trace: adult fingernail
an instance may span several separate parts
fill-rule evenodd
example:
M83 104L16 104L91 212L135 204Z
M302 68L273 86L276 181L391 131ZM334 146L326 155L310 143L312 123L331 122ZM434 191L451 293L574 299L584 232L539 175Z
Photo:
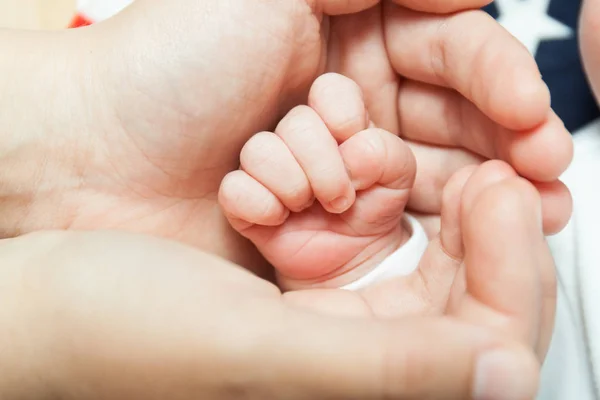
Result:
M530 370L525 363L526 361L519 355L507 350L496 349L482 354L477 361L475 371L473 390L473 398L476 400L523 400L532 398L535 394L535 378L526 372Z
M350 201L347 196L342 196L335 199L329 203L330 207L334 210L338 212L343 212L347 210L350 206Z

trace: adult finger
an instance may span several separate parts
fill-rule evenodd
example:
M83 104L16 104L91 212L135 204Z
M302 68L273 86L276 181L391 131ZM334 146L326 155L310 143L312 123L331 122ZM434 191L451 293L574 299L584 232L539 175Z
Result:
M469 203L469 192L465 197L465 192L482 189L515 174L513 170L504 163L497 161L490 161L478 167L474 166L465 167L452 176L444 189L442 200L441 228L438 236L431 241L419 264L419 269L411 277L426 290L428 302L427 306L438 312L443 312L456 303L456 296L451 296L451 292L464 293L464 282L460 274L464 253L463 226L462 215L469 212Z
M432 146L421 143L408 141L417 161L418 168L415 183L407 206L410 211L427 214L437 214L441 213L443 188L452 175L464 167L471 165L479 165L485 160L463 149ZM572 199L569 191L561 181L554 181L547 183L534 183L540 193L542 199L543 221L545 234L553 234L562 230L566 225L572 213Z
M524 47L492 18L483 11L468 11L446 16L419 12L385 2L385 32L390 60L395 69L400 75L419 81L448 87L456 90L471 101L493 120L508 128L517 130L530 129L543 122L550 111L550 99L549 90L542 80L535 61Z
M479 8L491 2L491 0L392 0L396 3L416 10L439 13L447 13L462 10ZM331 15L335 15L353 13L361 11L371 7L380 2L379 0L307 0L310 5L327 14Z
M477 166L470 166L462 169L452 176L445 187L443 194L442 203L441 224L439 238L441 246L440 250L444 250L448 256L456 260L462 260L463 256L463 245L461 225L461 200L464 187L476 170Z
M274 370L278 380L286 386L291 393L303 392L306 399L321 398L366 399L464 399L531 399L536 391L538 366L529 352L518 347L495 351L486 337L472 327L463 326L449 320L440 319L407 318L396 321L381 322L371 319L353 317L336 319L294 313L283 317L277 335L270 334L271 339L270 352L276 359Z
M490 327L497 328L522 340L533 348L537 348L541 335L541 316L546 305L543 293L542 267L546 264L553 265L551 256L541 228L541 205L538 192L531 184L519 177L512 177L486 189L477 195L475 190L468 194L468 183L463 196L463 209L462 215L467 293L454 313L468 321L479 321Z
M449 179L458 171L467 166L481 164L485 159L463 149L446 147L431 145L420 142L407 141L415 157L418 167L414 185L408 205L411 211L416 211L421 213L440 214L442 201L442 193Z
M562 122L554 113L550 112L545 120L533 128L525 131L516 131L508 129L491 119L470 101L455 91L448 89L413 81L408 81L403 84L399 95L398 110L401 122L400 129L402 137L431 144L465 148L483 157L501 159L510 164L523 176L536 181L554 181L563 173L570 163L573 155L572 138ZM425 112L428 118L423 118Z
M377 6L359 13L340 16L330 20L330 36L328 46L328 69L344 75L355 81L361 87L370 118L376 126L394 133L398 134L398 119L396 103L400 79L390 64L383 35L382 36L383 24L382 6Z
M528 399L535 394L539 368L528 350L482 329L447 319L408 319L384 322L373 319L332 317L286 304L276 288L234 265L180 244L153 238L119 233L91 232L87 233L47 233L16 239L0 248L3 260L12 260L21 274L11 274L19 283L14 304L22 304L18 322L33 321L50 329L42 329L45 339L37 343L27 343L27 348L39 350L39 363L28 363L28 368L37 368L35 376L60 398L112 399L116 400L138 398L153 400L172 398L187 400L202 398L235 399L241 396L264 399L294 398L393 399L420 398L435 399Z

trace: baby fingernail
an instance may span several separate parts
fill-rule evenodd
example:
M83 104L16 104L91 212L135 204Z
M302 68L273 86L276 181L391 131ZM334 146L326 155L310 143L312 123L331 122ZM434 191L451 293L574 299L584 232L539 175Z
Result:
M523 359L516 354L505 350L492 350L481 355L477 361L475 368L475 373L473 389L473 398L476 400L518 400L527 399L533 395L531 377L523 372Z
M350 206L350 201L347 196L342 196L335 199L329 203L330 207L334 210L340 212L346 211Z
M315 201L315 200L313 197L312 199L301 207L300 208L300 212L308 209L312 207Z

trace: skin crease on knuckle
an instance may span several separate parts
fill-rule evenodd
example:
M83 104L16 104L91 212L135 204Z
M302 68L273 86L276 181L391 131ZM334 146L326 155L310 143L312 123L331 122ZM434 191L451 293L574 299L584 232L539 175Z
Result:
M254 136L244 147L240 156L242 168L255 170L276 166L279 158L273 156L282 150L277 141L281 140L274 133L264 132ZM285 186L286 190L281 194L283 198L294 203L293 207L304 207L310 200L312 196L312 192L310 188L302 177L298 178L295 174L289 175Z
M319 153L323 152L318 148L322 142L314 143L306 140L307 137L315 137L310 132L315 128L311 121L322 122L313 109L306 106L298 106L288 113L288 115L282 120L277 128L277 132L288 144L294 147L302 145L304 154ZM311 184L314 192L319 195L328 197L323 201L331 201L343 194L345 194L348 188L348 179L341 179L337 163L322 163L313 171ZM336 179L322 179L322 177L336 177Z
M401 173L393 182L386 182L386 186L407 188L413 184L416 177L416 161L414 153L402 139L385 131L381 131L379 139L380 143L380 159L383 160L383 165L391 165L390 157L398 158L397 163L401 164L393 168L394 171L401 171ZM383 175L387 171L383 170L380 180L384 179L387 181ZM393 152L389 149L393 146ZM385 140L382 136L386 137ZM387 141L390 143L385 143Z
M364 139L364 145L363 149L365 160L368 160L369 164L377 167L381 171L379 175L383 175L385 162L381 162L388 159L386 146L384 141L381 136L386 132L375 130L366 130L361 135Z
M290 211L298 212L302 211L312 205L314 201L314 197L312 196L312 192L310 188L303 184L294 184L286 192L281 195L287 199L293 199L295 209Z
M242 149L240 156L240 161L243 166L247 165L248 166L252 165L255 168L265 164L269 164L268 162L274 153L279 150L279 149L274 140L278 140L270 132L262 132L253 136Z
M305 124L306 119L311 118L315 113L313 109L303 105L295 107L287 113L285 117L280 121L275 132L281 136L302 136L303 131L307 130L306 123Z
M362 130L366 125L365 118L359 113L354 113L345 117L341 118L337 121L331 121L330 123L331 127L337 131L344 132L356 132Z
M357 84L347 78L333 74L327 74L317 79L311 90L309 97L309 104L313 104L318 109L326 110L326 124L333 130L341 132L358 132L366 127L364 103L362 92ZM331 101L335 101L335 107L332 108Z

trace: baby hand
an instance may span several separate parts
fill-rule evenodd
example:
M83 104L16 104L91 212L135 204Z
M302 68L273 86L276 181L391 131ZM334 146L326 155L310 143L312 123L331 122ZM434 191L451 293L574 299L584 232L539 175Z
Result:
M308 105L296 107L281 120L274 132L261 132L252 137L245 145L240 156L240 169L227 175L222 182L219 194L220 205L234 229L253 242L269 262L276 268L281 286L290 289L313 287L338 287L354 281L367 273L409 239L410 234L403 222L403 214L416 173L415 159L409 147L397 136L371 125L359 87L349 79L337 74L326 74L317 79L310 90Z

